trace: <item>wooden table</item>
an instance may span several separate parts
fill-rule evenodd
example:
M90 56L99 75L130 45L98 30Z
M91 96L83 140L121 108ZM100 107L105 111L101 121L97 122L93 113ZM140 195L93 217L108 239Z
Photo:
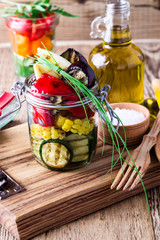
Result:
M147 191L151 213L151 218L147 222L148 214L145 197L143 193L135 196L126 200L79 219L63 226L40 235L34 238L34 240L77 240L128 240L134 239L147 240L160 240L160 187L158 187ZM160 77L160 40L152 39L154 40L138 40L133 42L140 46L144 53L146 58L145 85L145 95L152 97L154 94L150 84L154 77ZM0 44L0 90L7 90L7 92L16 80L13 66L11 49L9 43ZM90 51L97 43L97 41L70 41L68 42L57 42L57 52L60 53L70 46L75 48L87 57ZM5 128L20 124L27 121L26 107L24 103L21 111L15 119L9 124ZM1 227L0 232L0 240L16 240L5 229Z

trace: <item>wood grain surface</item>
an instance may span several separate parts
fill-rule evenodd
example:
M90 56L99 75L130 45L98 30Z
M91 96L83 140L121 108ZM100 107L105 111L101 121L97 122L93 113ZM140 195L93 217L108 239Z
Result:
M147 212L144 194L141 194L109 207L95 213L79 219L73 222L40 235L34 238L34 240L66 240L70 239L75 240L95 240L100 239L104 240L108 239L113 240L140 239L144 240L149 239L159 240L160 236L160 187L158 187L148 191L149 202L152 216L149 222L147 220L148 214ZM141 48L145 55L146 60L145 83L145 95L154 96L151 86L151 82L154 77L160 78L160 41L156 40L139 40L135 41ZM8 44L4 44L2 49L0 47L0 89L9 90L16 78L14 74L14 69L13 67L11 50L8 46ZM89 52L97 42L92 41L74 42L71 41L67 42L57 42L57 52L61 52L70 46L75 48L87 56L88 56ZM24 105L22 110L12 123L7 126L6 128L13 126L26 121L26 110ZM0 235L0 239L5 240L16 240L3 228L1 228Z
M105 6L106 0L60 0L62 1L56 0L51 1L62 7L69 12L74 13L80 15L80 18L72 19L73 18L68 18L61 16L60 19L60 23L57 29L57 40L79 40L90 39L90 27L92 20L98 16L104 16L105 12ZM133 38L159 38L160 36L159 26L160 18L160 0L128 0L131 4L131 8L130 25L131 31ZM1 43L9 41L7 29L5 26L5 19L0 18L0 41ZM33 0L15 0L21 2L30 2ZM0 2L0 9L7 5Z
M159 161L160 163L160 134L158 134L157 143L155 146L155 151L157 158Z
M3 200L0 205L0 221L2 224L8 231L19 239L26 240L34 236L51 229L65 224L78 218L115 203L143 191L142 185L140 184L132 191L118 191L110 189L111 183L111 178L110 174L103 178L106 172L110 169L112 158L112 146L106 144L103 156L102 155L102 142L98 141L96 154L93 163L83 168L68 172L53 172L39 165L34 159L30 147L28 128L27 123L26 123L1 131L0 146L0 156L1 168L5 170L11 176L27 190L25 191ZM146 189L149 189L158 186L160 181L160 164L152 153L152 161L146 174L143 179ZM113 173L113 177L114 179L121 164L117 164L114 168ZM114 161L118 158L118 154L115 154ZM124 157L127 155L124 152ZM146 203L143 204L147 207Z

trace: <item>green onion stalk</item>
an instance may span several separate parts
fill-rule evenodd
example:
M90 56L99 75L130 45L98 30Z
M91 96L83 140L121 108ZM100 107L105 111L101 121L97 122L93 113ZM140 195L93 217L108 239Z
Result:
M52 58L53 62L50 61L40 54L36 56L35 57L38 63L52 69L56 71L63 76L69 85L74 89L78 96L81 102L83 107L86 114L87 120L88 118L87 113L85 109L85 106L82 100L81 94L90 100L98 111L100 116L102 126L103 138L103 150L104 148L105 140L103 122L104 121L106 122L112 141L113 148L112 150L112 154L111 167L108 172L107 172L103 178L110 172L111 174L111 182L113 182L113 178L112 175L113 169L118 162L120 161L123 173L123 169L122 165L125 161L129 167L136 171L140 179L145 195L149 215L148 220L150 217L150 211L148 199L147 194L141 175L127 147L126 142L126 132L125 135L125 140L123 140L117 130L113 125L109 118L104 106L108 107L105 103L101 101L101 99L94 95L91 90L87 87L81 82L70 75L63 70L61 68L52 55L46 48L43 43L42 43L45 48L50 56ZM124 151L128 151L127 152L133 163L134 167L131 167L129 164L122 156ZM125 133L125 129L122 122L113 110L112 111L112 108L108 109L112 112L121 123ZM115 149L119 155L118 159L114 162L114 159ZM123 144L123 148L121 151L119 144L118 138L120 139ZM103 155L103 151L102 149L102 153Z

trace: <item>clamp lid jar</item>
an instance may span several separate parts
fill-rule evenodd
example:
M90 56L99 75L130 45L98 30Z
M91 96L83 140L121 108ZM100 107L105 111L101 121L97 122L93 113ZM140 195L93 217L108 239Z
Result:
M25 80L25 88L24 93L27 103L30 138L33 154L38 162L52 170L66 171L81 167L90 163L95 154L97 139L97 125L96 114L92 103L85 99L83 101L87 112L88 118L87 120L81 101L76 99L76 95L72 95L55 96L44 94L33 94L30 87L34 80L34 76L32 75ZM97 84L91 89L95 94L99 93L98 86Z

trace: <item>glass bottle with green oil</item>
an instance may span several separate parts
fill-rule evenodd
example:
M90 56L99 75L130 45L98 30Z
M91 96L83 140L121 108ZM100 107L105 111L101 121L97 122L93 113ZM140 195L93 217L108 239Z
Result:
M101 38L103 39L102 43L96 46L91 52L89 58L89 64L93 69L96 75L99 80L99 84L100 90L105 84L109 84L111 86L111 90L108 96L108 100L110 103L121 102L125 102L142 103L144 99L143 100L144 90L144 67L145 63L143 54L139 47L131 43L131 35L128 22L130 13L130 5L128 1L122 0L111 0L106 2L106 17L98 17L92 22L91 27L91 34L90 34L92 38Z

